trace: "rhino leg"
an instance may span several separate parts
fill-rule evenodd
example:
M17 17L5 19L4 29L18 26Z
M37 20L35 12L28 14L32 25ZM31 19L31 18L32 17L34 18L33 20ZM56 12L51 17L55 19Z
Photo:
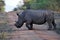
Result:
M26 26L29 30L33 30L33 24L28 24L27 22Z
M52 30L52 23L50 22L48 22L48 27L49 25L48 30Z
M53 21L52 23L54 27L53 26L53 30L56 30L56 24L54 20Z
M33 29L33 24L31 22L30 27L31 25L31 29Z
M26 16L26 27L30 30L34 29L33 28L33 24L31 19L32 18L28 16L27 18Z

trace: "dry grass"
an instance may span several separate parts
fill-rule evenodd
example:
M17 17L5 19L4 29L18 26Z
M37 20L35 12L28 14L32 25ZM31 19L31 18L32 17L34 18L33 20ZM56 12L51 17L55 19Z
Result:
M6 32L2 32L1 34L0 32L0 38L1 40L5 40L7 36L7 33Z

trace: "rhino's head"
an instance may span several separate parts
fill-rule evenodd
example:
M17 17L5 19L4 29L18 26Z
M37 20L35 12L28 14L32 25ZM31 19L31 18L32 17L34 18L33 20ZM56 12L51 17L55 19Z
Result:
M21 28L24 22L22 17L18 14L17 13L18 19L18 21L16 21L15 25L17 28Z

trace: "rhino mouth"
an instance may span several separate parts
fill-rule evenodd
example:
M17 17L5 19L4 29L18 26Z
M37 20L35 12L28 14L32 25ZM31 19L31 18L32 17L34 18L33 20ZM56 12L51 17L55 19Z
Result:
M18 28L21 28L23 26L21 25L13 24Z

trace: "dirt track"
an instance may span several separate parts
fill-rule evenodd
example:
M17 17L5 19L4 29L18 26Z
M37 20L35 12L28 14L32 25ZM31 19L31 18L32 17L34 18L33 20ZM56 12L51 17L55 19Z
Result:
M17 16L15 12L11 12L7 13L8 17L7 16L8 21L8 25L14 30L18 30L11 33L10 34L11 40L60 40L60 35L59 35L55 32L53 30L49 31L47 29L48 26L44 24L42 25L34 25L34 30L29 30L25 27L25 23L22 28L18 29L14 26L15 21L17 18Z

